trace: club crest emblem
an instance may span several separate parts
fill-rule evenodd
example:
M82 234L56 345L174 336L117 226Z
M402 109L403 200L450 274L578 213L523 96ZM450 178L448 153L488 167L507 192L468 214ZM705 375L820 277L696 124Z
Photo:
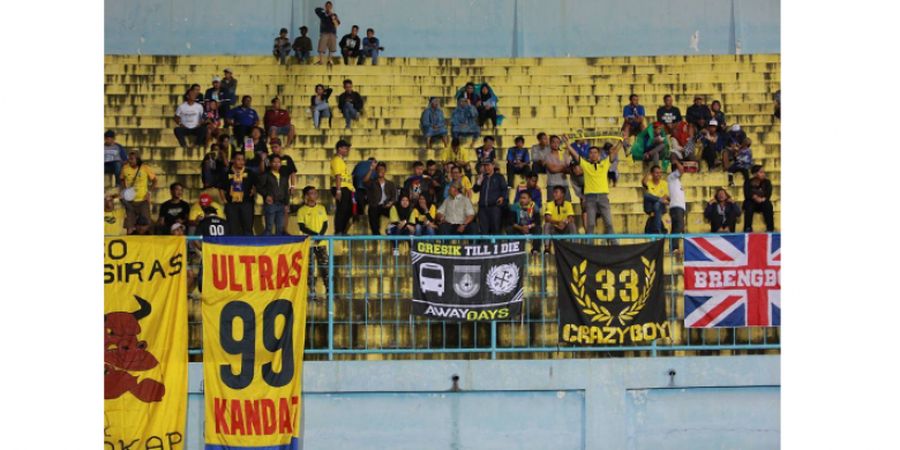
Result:
M468 299L473 297L480 291L481 266L475 265L463 265L454 267L453 280L453 287L454 291L459 297Z
M517 285L519 278L519 270L517 264L509 263L492 267L488 272L486 280L487 287L494 295L501 296L511 293Z

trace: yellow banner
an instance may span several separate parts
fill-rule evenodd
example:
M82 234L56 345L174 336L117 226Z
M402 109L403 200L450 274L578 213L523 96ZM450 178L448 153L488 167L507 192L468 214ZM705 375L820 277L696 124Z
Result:
M184 237L123 237L105 238L104 290L105 353L104 358L104 449L139 448L184 448L188 386L186 261Z
M309 240L279 239L292 242L271 246L272 239L221 238L203 240L203 265L204 269L202 305L206 423L205 428L206 450L241 449L291 450L299 448L302 368L307 302L307 280Z

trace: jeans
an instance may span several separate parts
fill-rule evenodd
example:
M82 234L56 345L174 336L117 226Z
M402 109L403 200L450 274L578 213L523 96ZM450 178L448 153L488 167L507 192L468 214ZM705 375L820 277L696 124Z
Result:
M385 207L381 205L377 205L373 206L370 205L368 213L368 216L371 234L374 235L380 235L380 231L381 217L389 217L390 209Z
M488 206L480 205L477 216L479 225L483 234L490 235L500 234L501 228L502 208L496 205Z
M319 128L320 122L321 117L331 117L331 111L329 106L325 101L316 105L313 111L313 120L315 128Z
M672 233L677 234L684 233L685 229L685 209L680 207L671 207L669 210L672 226ZM678 239L673 238L671 241L671 250L677 250L679 247Z
M276 50L276 58L279 60L280 64L286 64L286 58L290 55L291 49L290 47L283 47Z
M647 234L660 234L663 232L662 217L666 212L666 205L662 202L660 198L649 194L645 193L643 199L643 205L645 213L652 214L647 229Z
M429 227L423 224L417 224L415 234L417 236L425 235L430 236L435 236L436 232L435 228Z
M310 59L311 53L310 51L295 51L295 54L298 60L298 62L307 63L308 63Z
M253 223L253 216L254 204L250 202L240 202L236 203L232 202L225 205L225 209L227 218L227 223L229 230L229 235L239 236L243 235L252 237L253 233L252 227Z
M596 217L599 212L604 224L605 234L615 234L611 213L611 208L608 194L586 194L584 204L582 205L584 210L587 215L587 221L585 225L586 234L593 234L596 224ZM617 245L617 241L611 238L608 242L612 245Z
M341 187L341 193L342 193L340 201L335 200L335 218L334 235L345 235L349 226L353 210L352 203L353 205L353 193L347 187ZM335 195L335 189L332 187L332 195Z
M526 163L520 168L516 168L513 164L508 162L507 165L507 185L510 187L514 187L514 179L516 174L523 176L528 173L531 169L530 164Z
M188 147L185 138L188 136L194 136L195 145L200 146L204 146L206 142L207 132L207 127L201 126L191 129L181 126L179 126L174 129L174 133L181 147Z
M377 65L380 51L377 49L363 49L361 53L362 57L371 57L372 61L372 65Z
M345 120L347 129L351 128L351 124L352 120L358 119L360 114L354 107L351 103L348 102L341 106L341 110Z
M284 234L284 225L285 205L278 203L264 205L265 225L264 235L272 235L274 230L274 235L280 235Z
M460 233L458 230L459 224L452 224L445 222L439 226L438 233L440 235L473 235L481 233L478 224L473 222L466 226L463 232Z

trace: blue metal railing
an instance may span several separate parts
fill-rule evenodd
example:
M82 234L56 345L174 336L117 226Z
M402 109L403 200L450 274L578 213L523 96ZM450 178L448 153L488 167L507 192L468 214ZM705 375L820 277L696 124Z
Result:
M460 323L439 321L412 315L410 311L413 279L407 252L414 241L439 241L494 242L503 240L534 241L543 249L554 240L601 243L614 238L621 244L663 239L667 241L713 234L682 234L666 235L632 234L608 235L591 235L421 236L331 236L313 237L314 243L327 242L327 280L321 283L314 258L310 258L310 297L307 321L306 355L309 359L364 356L378 354L417 358L436 354L469 356L495 359L500 355L514 356L529 353L577 357L587 353L656 356L663 354L729 354L736 351L747 352L780 351L780 335L778 327L687 329L683 327L682 284L679 279L683 267L668 243L665 247L667 264L665 282L667 319L674 335L671 341L632 345L581 347L560 345L557 338L558 319L556 308L555 263L542 251L528 258L525 282L525 298L521 317L489 322ZM191 321L191 355L202 355L199 316ZM320 285L327 285L325 304L321 301L316 289ZM188 240L203 240L192 236Z

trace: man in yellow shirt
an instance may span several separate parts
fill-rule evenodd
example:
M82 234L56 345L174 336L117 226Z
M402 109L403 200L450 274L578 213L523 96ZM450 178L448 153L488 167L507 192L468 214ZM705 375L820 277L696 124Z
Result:
M445 172L449 173L452 165L459 166L467 176L472 176L471 168L466 160L463 149L461 147L459 138L452 138L450 147L446 147L442 150L441 159L445 167Z
M565 187L561 186L555 186L552 192L554 200L546 205L544 213L544 234L574 234L577 232L575 224L574 209L571 202L565 200ZM549 245L545 250L549 254Z
M334 157L331 161L331 175L333 184L331 189L335 202L335 224L334 231L335 235L346 235L353 212L354 188L349 168L346 162L346 158L349 153L351 145L343 139L338 141L335 147L336 153Z
M128 155L128 163L122 170L120 176L120 186L123 192L122 199L126 212L125 227L128 234L148 234L152 223L150 215L150 205L151 191L155 191L157 182L155 174L149 166L143 164L139 158L136 151L130 151ZM133 193L133 198L125 199L130 197Z
M323 205L317 204L318 192L313 186L306 186L303 190L304 204L297 210L297 217L298 227L302 234L310 236L321 236L325 234L328 226L328 215ZM327 245L326 241L318 241L317 244L311 247L319 270L319 277L323 280L327 296L328 284L328 260ZM312 285L313 275L313 271L309 271L309 276ZM315 296L314 289L311 294Z
M114 205L114 199L119 196L116 194L107 194L104 199L104 236L120 236L125 234L124 221L124 213L123 209L116 209Z
M584 201L582 205L586 215L585 229L587 234L593 234L595 228L598 211L603 220L606 234L615 234L612 220L609 196L608 171L611 164L610 159L614 159L622 145L620 140L615 146L607 143L603 146L608 156L601 159L601 149L596 146L589 147L588 160L582 159L573 146L567 146L567 150L578 165L575 169L575 174L584 174ZM610 240L610 244L616 244L615 240Z
M654 165L647 174L643 177L642 184L646 191L643 197L643 204L645 213L649 214L648 222L645 228L645 233L650 234L661 234L665 232L662 222L662 217L666 212L669 204L668 185L667 181L662 178L662 171L659 165Z

